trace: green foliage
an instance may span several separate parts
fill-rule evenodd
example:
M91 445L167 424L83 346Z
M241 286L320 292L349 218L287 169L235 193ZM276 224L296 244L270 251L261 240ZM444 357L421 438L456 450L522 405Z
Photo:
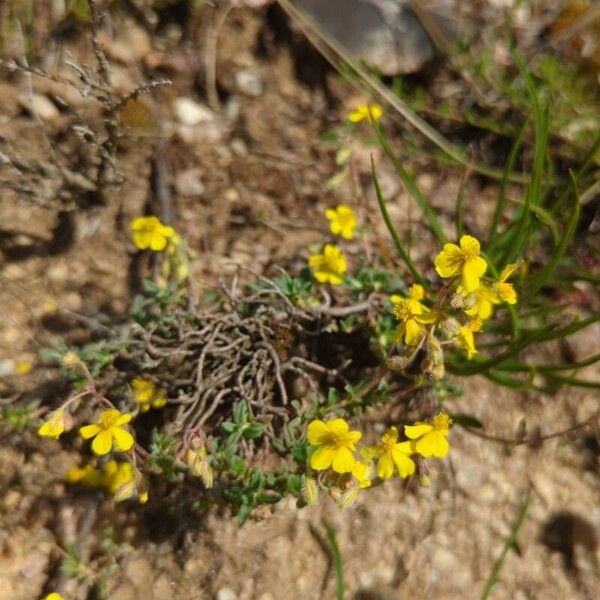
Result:
M39 401L34 401L23 405L0 405L0 423L6 423L10 428L19 432L36 425L36 419L35 414L39 405Z

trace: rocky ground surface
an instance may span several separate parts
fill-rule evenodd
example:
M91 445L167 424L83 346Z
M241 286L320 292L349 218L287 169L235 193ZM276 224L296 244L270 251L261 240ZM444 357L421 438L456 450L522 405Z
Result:
M63 218L56 205L27 202L6 182L0 192L0 307L0 375L4 397L35 388L38 397L59 392L45 385L44 371L36 369L37 351L62 337L74 344L87 342L90 322L106 326L125 313L136 282L130 277L133 254L127 223L155 199L149 188L157 165L166 167L173 192L169 202L161 204L195 253L191 271L198 296L235 270L233 262L262 273L278 265L294 270L306 260L308 245L323 239L323 209L340 201L351 201L385 247L387 233L375 217L376 205L369 179L370 155L374 153L393 218L401 230L415 232L414 259L426 263L435 253L431 239L417 221L417 209L392 171L365 140L353 142L353 178L332 190L325 185L336 169L333 151L319 135L340 125L361 97L301 45L295 33L283 43L279 22L247 8L234 8L221 28L216 56L216 85L211 104L202 44L176 22L169 23L153 38L132 18L119 17L104 40L111 67L111 78L118 92L125 93L150 75L172 78L173 85L144 98L121 117L134 134L120 147L119 164L124 183L110 191L108 204L76 211L61 235L52 235ZM317 507L298 511L290 500L260 513L241 528L232 516L216 510L192 521L177 505L165 516L147 506L134 511L65 489L64 474L78 459L73 452L50 441L41 442L31 433L0 431L0 599L32 600L62 582L66 598L86 598L90 588L56 571L70 544L76 544L83 558L94 559L102 547L102 590L110 600L161 599L276 600L281 598L334 599L335 585L322 521L333 524L343 556L348 599L424 598L435 600L478 598L530 490L529 513L490 598L499 599L594 599L600 588L600 470L598 441L591 430L515 448L456 429L452 433L450 458L437 464L429 486L390 484L362 493L354 507L342 512L325 497ZM68 131L72 118L57 98L62 98L87 122L98 124L99 105L75 91L48 80L1 71L0 150L44 163L53 149L68 157L76 148ZM513 438L524 418L531 433L551 434L583 421L598 408L595 392L562 392L553 396L510 392L479 379L460 382L465 394L452 402L452 411L477 415L490 436ZM423 158L414 160L419 184L439 212L443 224L452 232L454 203L462 175ZM466 223L474 232L483 227L492 211L496 185L473 179L467 185ZM50 70L70 52L84 64L93 64L94 56L79 33L48 44L43 64ZM599 327L571 341L571 350L581 358L598 351ZM385 125L399 141L405 125L391 120ZM52 183L37 181L29 197L40 196ZM484 7L497 20L502 3L493 2ZM19 174L4 167L0 175L14 184ZM302 67L308 65L316 80L307 81ZM358 243L351 250L357 258L364 250ZM157 149L157 130L164 141Z

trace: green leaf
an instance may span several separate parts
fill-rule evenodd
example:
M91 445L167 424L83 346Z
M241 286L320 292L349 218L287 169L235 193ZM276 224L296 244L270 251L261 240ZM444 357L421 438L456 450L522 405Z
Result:
M456 414L452 414L451 417L454 424L467 428L472 428L483 429L483 425L475 416L461 413Z

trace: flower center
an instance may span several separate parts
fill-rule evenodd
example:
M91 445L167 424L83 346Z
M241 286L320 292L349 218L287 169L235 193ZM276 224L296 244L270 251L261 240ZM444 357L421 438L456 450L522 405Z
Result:
M432 424L436 431L447 431L452 424L452 420L449 416L444 413L438 413L434 418Z

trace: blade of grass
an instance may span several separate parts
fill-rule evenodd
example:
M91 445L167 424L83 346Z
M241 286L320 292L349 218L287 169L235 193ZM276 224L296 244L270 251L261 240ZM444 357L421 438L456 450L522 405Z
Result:
M557 268L567 249L575 233L580 214L580 203L575 180L573 174L571 174L572 187L574 198L574 203L566 230L561 238L559 243L554 250L546 266L529 278L526 294L530 297L538 291L551 276Z
M498 558L495 562L480 597L480 600L487 600L493 587L497 581L509 551L515 548L518 534L526 518L529 508L531 497L531 490L529 490L522 504L518 515L511 529L511 531Z
M323 525L326 531L327 540L330 546L330 550L336 578L336 594L337 600L344 600L345 590L343 566L343 562L341 554L334 529L328 522L324 521Z
M600 352L586 359L571 363L551 365L530 364L518 362L510 363L511 362L503 363L498 369L509 372L526 372L531 370L542 373L551 373L557 371L566 371L579 369L593 364L600 361Z
M458 375L471 375L480 373L484 373L491 368L497 367L523 350L534 343L539 343L556 339L561 339L577 332L595 323L600 321L600 315L594 315L583 320L577 320L573 323L561 329L557 329L559 322L551 323L547 324L543 329L527 330L522 330L520 340L515 342L504 352L495 357L477 362L474 360L470 361L471 364L464 362L458 363L450 359L447 365L448 372Z
M577 184L581 178L585 175L590 167L595 161L597 156L600 151L600 133L584 156L579 166L574 173L574 179ZM562 208L563 203L565 202L571 192L572 186L571 182L567 182L564 189L555 202L551 204L551 210L555 213Z
M429 290L429 284L419 272L405 249L398 233L392 222L388 212L377 175L373 158L371 155L371 168L374 185L380 211L389 233L393 240L400 258L406 265L414 279L420 283L425 289Z
M388 143L379 124L371 117L371 124L374 130L379 144L392 163L397 173L400 177L410 194L418 205L429 226L441 244L445 244L448 240L443 230L435 212L423 194L418 187L414 179L402 165L393 152Z
M513 171L518 157L523 144L524 135L529 121L526 121L521 128L517 137L514 142L509 154L501 182L499 193L488 234L488 240L487 245L490 252L494 250L494 242L498 235L498 229L505 207L507 199L507 191L510 175Z

